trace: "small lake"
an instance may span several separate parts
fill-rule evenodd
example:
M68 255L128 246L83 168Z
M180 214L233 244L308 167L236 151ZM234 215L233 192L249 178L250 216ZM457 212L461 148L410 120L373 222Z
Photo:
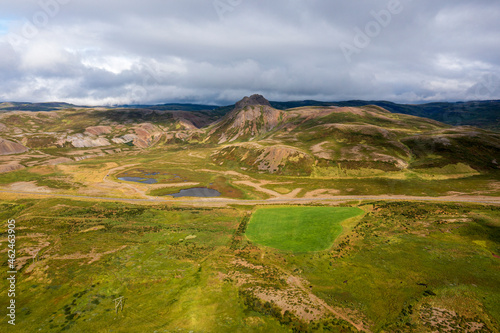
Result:
M152 178L134 177L120 177L117 179L125 181L136 182L146 184L154 184L158 182L156 179Z
M197 188L183 189L178 192L179 193L169 194L169 196L178 197L216 197L221 195L221 193L216 190L202 187Z

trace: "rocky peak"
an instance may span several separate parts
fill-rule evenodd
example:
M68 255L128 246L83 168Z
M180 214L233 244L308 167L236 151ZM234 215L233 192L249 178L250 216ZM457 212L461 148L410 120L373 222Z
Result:
M244 108L248 106L257 106L255 105L271 106L268 100L261 95L257 94L254 94L249 97L245 96L243 99L236 103L235 108L235 110L239 110Z
M235 108L220 121L207 135L220 144L226 142L232 142L236 140L252 140L257 137L263 137L276 127L282 122L286 115L283 111L279 110L273 108L267 99L260 95L256 94L249 97L245 97L240 101L236 103Z

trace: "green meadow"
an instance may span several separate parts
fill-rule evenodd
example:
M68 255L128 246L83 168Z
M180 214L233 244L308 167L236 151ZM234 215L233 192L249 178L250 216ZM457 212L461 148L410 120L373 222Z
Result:
M337 237L342 231L341 221L362 214L362 210L358 208L344 207L280 207L278 208L265 208L259 209L253 214L248 226L246 234L248 238L256 243L285 251L300 252L320 251L330 248Z

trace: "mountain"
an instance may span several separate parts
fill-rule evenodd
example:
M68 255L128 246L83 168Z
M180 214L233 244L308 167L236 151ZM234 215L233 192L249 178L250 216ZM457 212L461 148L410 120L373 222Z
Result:
M366 169L382 171L395 171L409 169L443 168L465 164L471 170L498 170L497 158L500 154L500 134L467 126L455 127L430 119L402 114L392 113L385 109L374 105L358 107L319 106L294 108L281 111L266 105L255 103L248 105L237 107L209 131L208 139L215 138L218 144L228 144L215 152L212 157L216 164L229 166L234 165L247 170L292 175L331 174L343 169ZM272 115L272 122L267 118Z
M235 105L234 109L224 117L210 129L207 135L206 141L221 144L226 142L243 141L250 141L264 136L283 122L285 114L283 111L272 108L269 102L262 95L253 95L249 97L245 97Z
M196 136L198 129L214 122L218 118L202 112L174 111L162 111L146 109L137 109L115 108L107 109L103 108L71 109L38 112L26 111L15 111L0 113L0 132L3 137L20 142L27 147L34 149L72 148L93 148L97 147L118 148L135 147L144 148L153 146L163 142Z
M181 110L159 110L147 107L85 107L71 108L56 103L49 106L62 109L41 112L25 111L0 111L0 136L4 139L5 153L23 154L29 148L30 155L15 161L26 167L95 157L141 149L168 148L210 148L209 162L224 167L255 172L286 175L327 177L356 170L361 173L376 174L391 171L412 171L433 170L437 172L459 171L463 173L481 173L496 172L499 168L500 134L490 131L469 126L454 126L431 119L391 111L377 105L351 106L336 106L332 105L310 106L314 101L295 102L301 107L282 109L288 104L271 102L260 95L245 97L233 106L209 110L187 111L181 104ZM20 106L2 104L5 109Z

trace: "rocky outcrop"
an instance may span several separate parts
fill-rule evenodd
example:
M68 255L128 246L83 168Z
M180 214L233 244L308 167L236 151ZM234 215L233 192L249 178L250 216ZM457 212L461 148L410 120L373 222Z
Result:
M28 151L28 148L23 145L16 142L11 141L0 138L0 155L7 155L24 153Z
M112 128L109 126L92 126L94 127L90 127L86 128L85 134L99 136L99 135L108 134L112 132Z
M176 125L176 129L185 130L197 130L197 127L190 121L179 117Z
M153 145L158 142L161 137L163 132L153 125L149 123L144 123L134 127L136 137L133 142L135 146L142 148L147 148Z
M73 147L78 148L83 148L102 147L111 145L111 143L105 138L96 137L90 136L86 136L80 133L77 134L72 136L67 136L66 141L71 143Z
M112 139L112 142L118 144L124 144L132 142L134 146L141 148L147 148L152 146L157 143L163 134L163 132L156 126L150 123L144 123L133 127L134 133L129 133Z
M249 97L245 96L243 99L236 103L234 110L239 110L243 109L248 106L255 106L259 105L263 106L267 106L271 107L271 105L268 100L261 95L257 94L254 94Z
M112 139L113 142L117 144L125 144L131 142L132 142L138 137L134 134L127 134L120 137L116 137Z

